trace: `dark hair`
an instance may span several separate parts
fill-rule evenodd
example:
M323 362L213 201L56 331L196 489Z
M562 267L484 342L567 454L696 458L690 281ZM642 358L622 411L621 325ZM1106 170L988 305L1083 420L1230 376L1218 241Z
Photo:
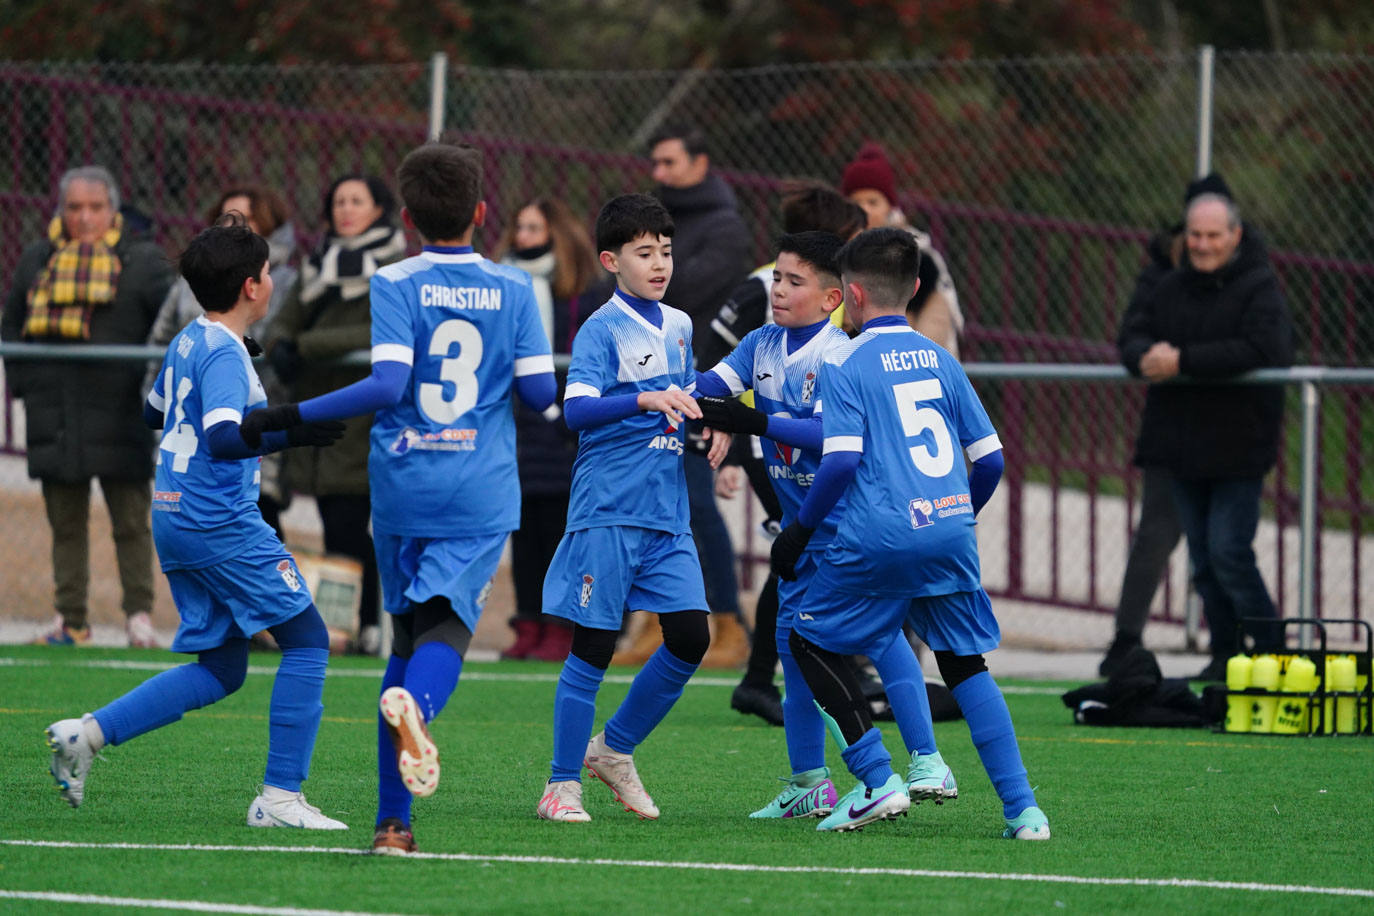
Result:
M803 232L785 234L778 239L776 247L778 254L789 253L796 255L799 260L810 265L818 274L833 280L833 285L840 286L839 270L836 260L836 254L845 245L844 240L830 232L818 231L807 231Z
M462 237L471 225L476 208L483 195L483 165L481 153L473 147L454 143L430 142L416 148L406 155L397 171L397 178L402 200L416 228L425 239L450 241Z
M646 194L639 193L618 196L605 204L598 215L595 229L597 250L618 252L623 246L644 235L672 237L675 227L671 217L666 209L658 199Z
M862 208L830 187L820 183L802 183L783 187L781 206L784 233L795 233L811 230L826 231L846 241L867 226L867 217Z
M288 205L276 191L263 186L251 184L229 186L218 196L214 205L206 212L205 225L214 225L220 217L225 202L232 198L242 196L248 198L250 213L243 214L257 224L264 236L269 235L287 221L290 216Z
M904 308L913 295L913 290L919 277L921 254L915 238L906 230L893 227L884 227L864 231L845 244L835 256L843 278L860 283L879 308Z
M574 216L566 204L555 198L541 196L533 199L515 209L490 256L496 261L512 250L520 211L535 207L541 214L547 224L551 249L554 256L554 267L550 286L555 299L568 299L585 291L596 276L597 264L590 237L584 224Z
M346 174L335 179L324 194L322 211L323 221L332 234L335 230L332 211L334 195L340 185L348 181L360 181L366 185L375 203L381 208L381 215L377 221L379 223L391 224L395 209L395 199L391 191L381 179L371 175L355 174Z
M196 235L179 258L179 268L200 305L208 312L227 312L236 305L245 280L259 277L268 260L269 248L265 239L248 229L245 218L236 212L231 212L216 220L215 224Z
M651 152L659 143L675 139L681 141L688 155L693 158L702 154L709 154L706 136L699 128L685 124L669 122L660 127L650 138L648 146Z

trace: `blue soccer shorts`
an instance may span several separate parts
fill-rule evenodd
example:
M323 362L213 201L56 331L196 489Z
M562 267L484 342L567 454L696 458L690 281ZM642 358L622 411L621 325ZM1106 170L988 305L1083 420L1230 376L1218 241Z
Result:
M995 618L989 597L982 587L972 591L911 599L907 619L915 632L933 651L946 651L958 656L979 655L996 649L1000 644L1000 628Z
M802 553L795 566L796 576L795 581L789 581L779 578L777 585L778 589L778 613L776 629L779 634L778 639L785 640L790 634L795 625L797 613L819 569L826 544L819 547L810 547Z
M443 538L410 537L379 532L373 532L384 608L393 615L410 612L412 604L419 604L436 597L447 598L463 625L471 632L475 632L478 619L485 604L508 537L507 533L469 537Z
M703 579L695 544L690 533L675 534L630 526L602 526L565 533L552 560L544 581L543 612L593 629L620 630L625 610L643 610L662 614L686 610L707 610Z
M219 647L230 639L244 639L291 619L312 605L312 598L293 558L278 539L272 536L222 562L195 569L173 569L164 571L181 621L172 645L173 652L197 653Z

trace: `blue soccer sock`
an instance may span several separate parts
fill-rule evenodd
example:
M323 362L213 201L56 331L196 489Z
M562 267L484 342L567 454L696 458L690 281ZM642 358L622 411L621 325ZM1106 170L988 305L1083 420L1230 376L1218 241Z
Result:
M308 775L309 767L323 712L322 696L329 652L327 648L295 647L284 649L274 682L269 709L269 746L264 781L266 785L297 792Z
M967 721L972 739L985 769L1004 807L1004 816L1009 819L1016 817L1026 808L1036 804L1021 757L1010 714L1001 691L989 672L982 671L953 688L952 693Z
M624 701L606 724L605 739L608 746L617 752L630 754L662 720L680 696L687 682L698 667L674 656L665 646L660 646L636 676Z
M915 654L900 629L887 643L876 651L866 652L881 677L890 706L908 752L917 752L923 755L934 754L937 750L931 712L923 674Z
M881 733L876 727L872 727L859 738L840 753L851 773L869 788L877 788L885 784L894 774L891 765L891 758L883 744Z
M409 827L412 800L413 796L403 783L398 771L396 747L392 741L390 731L379 710L377 717L378 806L376 824L387 818L398 818ZM394 686L400 686L404 683L408 660L392 654L389 659L381 685L381 693Z
M554 753L551 765L551 781L580 780L583 761L595 719L595 700L606 671L597 668L575 655L568 655L561 672L554 698Z
M406 667L404 687L414 698L427 724L433 722L445 706L456 688L463 664L463 658L454 647L439 641L423 643L416 648Z
M791 652L788 642L791 630L779 630L776 639L779 659L783 668L785 690L783 699L784 731L789 761L793 774L799 774L825 766L825 725L819 714L812 694Z
M185 712L212 704L228 695L223 683L205 666L197 662L180 666L160 673L94 713L108 744L116 745L181 719Z

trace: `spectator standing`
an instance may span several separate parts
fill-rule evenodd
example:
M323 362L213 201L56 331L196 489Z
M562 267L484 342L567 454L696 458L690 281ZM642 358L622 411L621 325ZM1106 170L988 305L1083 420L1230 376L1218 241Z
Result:
M503 658L563 661L571 649L572 629L563 619L542 614L543 580L566 525L573 467L579 438L563 422L560 403L540 413L518 400L515 407L516 449L522 498L520 528L512 533L512 575L516 598L516 613L510 622L517 636L514 644L501 653ZM522 206L499 240L493 257L530 274L541 321L554 353L570 354L573 335L591 309L581 300L596 273L596 257L588 233L562 201L540 196ZM560 392L566 383L566 369L556 373Z
M1243 225L1234 201L1215 193L1202 193L1188 205L1185 221L1186 257L1182 266L1166 275L1143 299L1121 332L1120 345L1124 365L1150 382L1134 462L1143 468L1164 467L1173 477L1173 496L1188 543L1196 587L1203 601L1210 632L1212 659L1198 679L1222 680L1227 659L1241 647L1236 627L1241 618L1273 619L1275 624L1256 623L1245 627L1260 652L1281 646L1276 609L1256 565L1253 549L1263 478L1277 461L1283 394L1280 386L1163 384L1181 375L1197 381L1229 379L1256 368L1290 366L1293 356L1293 330L1287 306L1259 233Z
M369 282L378 268L403 258L407 246L403 231L394 224L394 197L385 184L374 176L346 175L334 180L323 199L324 235L301 266L300 275L268 331L268 358L295 401L320 395L367 377L367 366L339 366L327 364L351 352L371 348ZM368 653L377 651L378 583L375 553L369 527L368 450L372 415L349 419L344 437L334 448L294 448L286 458L286 473L292 489L315 496L322 524L325 550L357 559L363 567L360 645Z
M6 371L11 392L25 402L28 474L40 481L51 534L57 620L38 642L57 646L89 642L88 610L90 481L97 477L111 520L130 646L155 646L150 614L153 600L151 512L152 438L142 419L140 390L145 371L139 363L46 360L10 362ZM4 306L3 339L66 344L142 344L174 277L170 262L153 242L127 232L121 214L119 193L112 175L101 166L84 166L67 171L59 181L58 207L45 237L22 253Z

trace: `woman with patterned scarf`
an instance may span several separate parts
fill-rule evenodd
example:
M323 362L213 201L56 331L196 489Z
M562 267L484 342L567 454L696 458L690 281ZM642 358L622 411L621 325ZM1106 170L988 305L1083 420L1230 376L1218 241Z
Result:
M300 275L268 331L267 352L280 380L289 387L291 400L298 401L323 394L366 377L368 366L334 366L330 362L352 351L371 349L369 280L379 267L402 258L407 248L403 231L394 224L395 201L388 187L375 176L345 175L332 183L323 200L324 233L301 267ZM371 415L348 420L344 438L331 448L297 448L287 456L286 479L294 490L315 496L322 521L325 551L356 558L363 566L363 576L360 643L364 651L375 652L379 601L375 554L368 528L371 515L367 465Z

